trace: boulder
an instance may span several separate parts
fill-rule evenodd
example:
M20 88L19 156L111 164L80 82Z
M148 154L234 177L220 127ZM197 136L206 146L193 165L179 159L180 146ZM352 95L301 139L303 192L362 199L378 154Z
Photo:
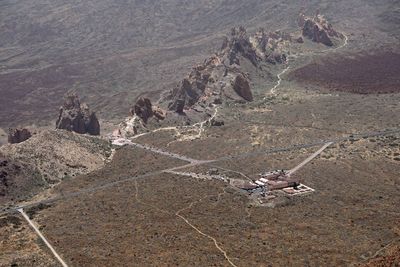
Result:
M307 38L315 42L323 44L327 46L333 46L333 38L338 38L343 39L344 35L339 32L335 31L331 24L321 15L318 14L314 17L306 17L303 13L299 16L301 17L299 25L302 27L302 35Z
M258 66L260 59L257 55L256 50L250 40L244 27L240 26L242 27L236 28L231 29L231 36L228 42L227 46L229 49L228 56L230 64L231 65L235 64L240 66L239 59L239 55L240 55L248 59L254 66Z
M212 119L211 122L211 126L218 126L216 127L222 126L224 125L224 121L219 119Z
M136 116L140 118L144 124L147 124L148 122L151 118L155 118L158 120L164 120L166 116L166 112L160 108L158 107L153 106L150 100L150 99L144 97L140 97L137 101L134 106L130 111L132 116L136 115Z
M159 107L153 107L153 113L156 118L160 120L164 120L166 116L166 112Z
M311 19L307 19L305 22L302 32L303 36L304 36L310 39L315 42L324 44L325 45L329 46L333 46L333 42L332 41L329 37L326 31L317 23Z
M285 54L283 52L279 51L273 51L272 53L267 56L267 61L270 63L274 64L278 63L280 64L285 63L287 58Z
M302 36L299 36L296 40L297 43L304 43L304 40Z
M73 131L80 134L100 135L100 124L94 112L91 112L89 108L86 104L80 104L80 100L76 94L69 94L64 97L64 103L62 107L60 107L59 114L58 118L56 122L56 129L63 129L69 131Z
M236 77L234 81L233 88L236 93L241 97L247 101L253 101L253 96L251 91L249 82L248 80L243 74L239 73Z
M184 99L177 99L173 104L172 106L174 111L180 114L184 113L185 101Z
M140 97L137 101L134 106L131 110L132 115L136 115L139 117L143 120L143 122L147 123L148 119L152 117L154 115L151 102L148 98Z
M12 144L20 143L28 139L32 136L31 132L27 129L23 128L22 129L18 128L10 128L9 130L8 137L8 141L11 145Z

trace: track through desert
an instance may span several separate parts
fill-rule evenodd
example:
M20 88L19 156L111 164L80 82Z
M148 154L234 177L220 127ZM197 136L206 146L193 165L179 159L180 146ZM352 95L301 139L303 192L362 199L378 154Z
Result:
M203 232L197 227L190 223L189 220L182 215L180 213L186 210L191 209L193 205L197 203L202 201L203 199L207 197L212 197L208 195L198 200L194 201L189 204L189 206L183 208L175 212L174 215L180 218L181 219L188 225L198 233L207 238L213 241L214 244L217 249L223 254L225 259L228 261L231 266L237 267L232 261L230 257L228 257L227 252L223 249L221 247L218 243L218 241L213 237ZM136 201L142 204L150 207L159 211L163 213L170 214L172 213L166 210L162 209L161 209L156 206L143 202L139 197L139 189L138 184L136 179L135 182L135 197ZM223 193L218 194L218 200L219 202L220 195L225 193L225 188Z
M179 217L183 220L184 220L186 224L187 224L197 232L202 235L210 239L214 242L215 247L222 253L231 266L238 267L232 261L230 257L228 257L227 252L220 247L222 246L220 246L215 238L203 232L198 228L191 223L190 223L188 219L187 219L183 216L180 213L184 211L185 210L189 209L196 203L200 201L201 200L193 202L189 204L189 206L180 210L175 213L175 215Z

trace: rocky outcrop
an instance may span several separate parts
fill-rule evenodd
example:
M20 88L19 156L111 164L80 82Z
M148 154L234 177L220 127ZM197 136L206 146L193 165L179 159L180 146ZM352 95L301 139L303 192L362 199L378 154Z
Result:
M211 126L218 126L216 127L223 126L225 124L223 120L219 119L215 119L215 118L211 120Z
M8 138L8 143L13 144L20 143L27 140L28 139L32 136L31 132L27 129L23 128L24 129L16 128L11 128L9 129Z
M230 39L224 42L222 49L228 49L228 53L229 63L231 65L235 64L240 65L239 56L243 56L243 57L248 59L254 66L258 66L258 62L261 60L258 56L255 48L251 42L249 36L248 36L245 28L241 26L241 27L232 29Z
M230 37L225 38L220 52L209 58L201 64L194 67L187 77L182 80L163 100L169 102L168 109L184 115L184 110L193 108L194 105L201 105L195 109L200 110L210 106L222 104L224 98L230 99L236 101L253 101L253 96L249 84L249 78L242 72L240 64L240 60L247 60L252 63L255 67L259 68L262 61L267 62L268 56L270 61L282 63L287 59L284 55L277 53L272 53L271 51L279 50L281 46L272 44L273 39L263 32L258 38L250 37L247 33L244 27L232 28ZM265 53L267 48L269 53Z
M344 35L334 30L331 24L327 22L327 21L323 16L318 14L313 17L308 17L301 13L298 20L299 26L302 27L302 35L307 38L314 42L321 43L327 46L334 46L333 38L338 38L343 39Z
M224 72L224 67L221 61L220 55L214 55L206 60L201 64L194 67L187 77L182 80L169 94L167 98L169 100L168 109L179 113L184 114L184 107L191 107L200 101L204 100L204 97L211 96L215 82L221 78Z
M262 28L253 34L248 34L244 27L233 28L230 34L224 40L220 51L192 69L188 76L178 83L178 85L161 99L161 103L167 102L169 110L182 114L190 114L190 111L200 113L206 109L221 104L226 100L241 102L248 101L253 101L253 94L250 85L250 76L245 74L251 71L257 72L263 69L269 69L270 64L278 65L287 63L289 56L291 43L295 43L300 44L304 42L303 36L328 45L333 45L332 38L338 37L341 38L341 34L335 31L332 27L323 17L319 15L312 19L302 15L299 18L299 24L303 29L301 36L300 33L290 34L280 30L272 32L267 32ZM300 45L294 45L291 50L299 50ZM254 69L249 71L249 67ZM243 64L248 62L252 64Z
M237 94L247 101L253 101L253 96L250 87L249 81L244 75L239 73L236 77L234 81L233 88Z
M137 101L134 106L131 110L131 115L136 115L142 119L146 124L148 120L148 119L152 117L154 115L151 102L148 98L140 97Z
M134 106L130 111L132 116L136 116L138 117L146 124L149 120L150 119L154 117L158 120L162 120L166 117L165 111L158 107L153 106L150 100L150 99L144 97L140 97L137 101Z
M56 128L71 131L82 134L99 135L100 133L100 125L95 113L90 111L89 107L85 104L80 105L80 100L76 94L67 94L64 99L64 103L62 107L60 107L59 116L56 122Z

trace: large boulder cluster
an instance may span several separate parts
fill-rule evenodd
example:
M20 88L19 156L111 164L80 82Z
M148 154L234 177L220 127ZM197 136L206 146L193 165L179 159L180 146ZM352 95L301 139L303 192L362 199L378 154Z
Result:
M76 94L69 94L65 96L63 105L64 106L60 107L59 116L56 122L56 128L75 132L81 134L100 135L100 124L94 112L91 112L87 104L81 104L79 99Z

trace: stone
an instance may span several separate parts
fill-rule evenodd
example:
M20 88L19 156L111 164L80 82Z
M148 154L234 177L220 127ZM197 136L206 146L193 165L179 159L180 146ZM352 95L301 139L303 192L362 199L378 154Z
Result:
M62 129L75 132L81 134L100 135L100 124L94 112L91 112L87 104L80 104L80 100L76 94L67 94L64 98L64 102L62 107L60 107L59 114L58 118L56 122L56 129Z
M216 119L212 119L211 122L211 126L218 126L216 127L222 126L224 125L224 121L222 120Z
M239 73L236 77L234 81L233 88L236 93L241 97L247 101L253 101L253 96L251 91L249 82L248 80L243 74Z
M142 119L146 124L148 120L148 119L152 117L154 115L151 102L148 98L140 97L137 101L134 106L131 110L132 115L136 115Z
M14 144L23 142L30 138L32 136L31 132L27 129L23 128L10 128L9 130L8 137L8 141L10 144Z
M302 35L307 38L314 42L321 43L327 46L333 46L333 38L338 38L343 39L344 35L334 30L331 24L327 22L327 21L323 16L318 14L314 17L307 17L303 14L300 14L300 18L302 18L298 20L302 22L298 24L302 27Z

